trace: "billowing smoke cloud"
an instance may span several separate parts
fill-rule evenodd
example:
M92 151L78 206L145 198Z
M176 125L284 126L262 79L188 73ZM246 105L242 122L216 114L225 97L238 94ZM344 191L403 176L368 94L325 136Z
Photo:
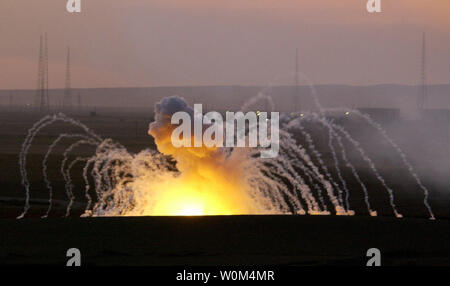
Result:
M178 112L185 112L191 116L191 123L194 123L194 110L189 106L185 100L178 96L170 96L172 97L163 98L160 102L155 105L155 121L150 124L148 134L154 137L158 150L162 153L173 156L179 162L195 160L195 157L203 157L207 155L211 156L216 155L217 151L215 148L197 147L199 148L177 148L173 146L171 137L173 130L177 127L171 123L172 115ZM191 129L193 130L193 124ZM194 136L193 131L192 136Z
M158 150L162 153L173 157L176 162L176 166L180 173L177 177L157 183L152 187L153 191L148 196L154 196L151 213L160 215L176 213L178 208L181 212L204 214L237 214L264 213L267 209L267 203L258 203L258 196L248 182L251 168L247 166L251 159L244 148L230 152L226 148L190 147L183 147L177 148L173 146L171 139L172 132L177 126L171 124L171 118L174 113L181 111L187 112L193 119L194 111L188 105L185 100L177 96L171 96L160 101L155 108L155 121L149 125L149 134L154 137ZM155 196L154 188L159 195Z

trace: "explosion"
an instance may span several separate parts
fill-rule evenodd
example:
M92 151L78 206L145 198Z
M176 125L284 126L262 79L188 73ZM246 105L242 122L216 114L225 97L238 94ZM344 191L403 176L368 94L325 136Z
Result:
M24 217L30 207L30 185L26 165L27 153L40 130L56 122L64 122L82 129L80 134L62 134L50 145L42 163L44 180L49 192L49 207L43 217L47 217L52 207L53 199L53 187L47 175L47 161L51 152L65 138L78 139L64 151L60 172L66 183L65 188L69 201L66 211L68 217L75 199L70 169L76 164L84 162L82 175L85 183L84 189L87 205L83 216L176 216L266 214L298 214L327 215L333 212L337 215L353 215L349 200L350 192L341 168L348 168L363 193L368 215L377 216L370 203L368 189L346 152L349 145L360 155L362 163L366 163L389 196L389 203L395 216L402 217L395 204L393 191L359 143L345 128L326 118L324 109L319 113L305 113L283 115L279 132L274 135L267 130L267 136L279 137L278 156L269 158L261 156L265 149L244 147L174 147L172 133L177 126L171 123L172 114L183 110L193 118L194 112L181 97L173 96L161 100L155 107L155 121L150 124L148 133L154 138L158 151L147 149L132 155L121 145L110 139L103 139L83 124L62 114L49 115L36 122L28 132L19 157L19 164L26 195L24 211L18 218ZM401 150L378 124L357 110L332 110L362 119L380 133L399 155L412 177L424 192L424 204L433 220L434 216L428 202L428 192ZM325 130L328 137L328 152L332 159L325 162L307 128L308 124L319 130ZM95 154L90 157L77 157L69 162L69 154L74 148L84 144L96 146ZM297 141L299 136L303 137L304 146ZM209 126L203 125L202 130L207 130Z
M156 106L155 122L150 124L149 135L153 136L158 149L162 153L172 157L176 162L179 175L170 179L154 183L147 194L150 203L144 206L143 215L220 215L253 214L262 213L264 208L256 202L259 201L251 198L250 187L247 182L245 166L245 160L240 160L234 156L228 156L223 148L207 147L185 147L175 148L172 143L171 138L172 133L176 126L171 124L171 116L178 111L184 111L193 116L193 110L187 106L186 102L178 97L171 97L161 101ZM243 151L240 156L246 156ZM140 184L139 179L136 183Z

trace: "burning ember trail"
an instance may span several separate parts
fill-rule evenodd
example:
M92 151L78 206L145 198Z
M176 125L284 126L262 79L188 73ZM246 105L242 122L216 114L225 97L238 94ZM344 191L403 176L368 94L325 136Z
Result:
M371 206L367 187L347 154L349 146L357 152L387 193L393 214L397 217L401 215L395 204L394 193L364 150L348 131L325 117L327 110L321 109L319 113L308 113L284 115L280 118L279 153L275 158L260 158L261 148L230 148L186 147L176 148L172 145L171 134L175 127L169 120L176 111L193 111L181 97L168 97L157 104L155 111L155 121L149 125L149 134L154 137L158 151L144 150L137 154L131 154L121 145L110 139L103 139L83 124L62 114L45 116L30 129L21 149L19 164L26 195L24 210L19 217L23 219L30 207L30 184L27 173L27 154L35 137L44 128L56 122L64 122L78 127L82 132L78 134L61 134L50 146L42 163L44 180L49 192L49 207L43 218L51 212L54 188L47 175L47 158L62 139L69 138L75 141L64 152L60 171L66 183L65 188L69 201L65 216L70 215L74 199L71 169L75 164L84 163L82 175L85 182L85 194L87 205L83 216L229 215L246 214L319 214L354 215L349 202L350 191L341 170L347 168L358 183L364 198L368 214L375 217L377 213ZM428 202L428 191L424 186L401 150L371 118L355 110L339 110L353 115L366 122L386 140L400 156L406 167L424 193L424 203L432 220L434 216ZM326 131L329 151L332 155L334 171L326 164L308 127L312 124ZM69 162L70 152L79 145L92 145L96 147L95 154L89 157L78 157ZM299 133L305 143L303 147L297 138Z

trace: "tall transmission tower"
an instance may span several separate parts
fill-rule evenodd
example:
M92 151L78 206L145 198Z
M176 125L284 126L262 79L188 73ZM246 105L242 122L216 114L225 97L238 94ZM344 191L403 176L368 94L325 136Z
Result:
M420 88L418 100L418 109L423 111L424 107L426 107L428 99L427 80L426 67L426 35L424 31L422 38L422 42L421 61L421 71L420 75L421 79L421 83Z
M49 81L48 58L48 48L47 37L47 33L45 33L44 40L44 59L45 77L45 101L47 109L51 108L50 107L49 92Z
M72 97L71 82L70 63L70 48L69 46L67 52L66 71L65 87L64 91L63 106L65 108L71 108L72 106Z
M38 72L36 89L36 93L34 102L34 106L37 108L41 107L40 106L41 98L41 88L42 66L42 56L43 52L42 48L43 46L43 42L42 35L40 35L39 53L38 56Z
M48 54L47 39L47 35L45 32L45 36L40 35L40 42L38 60L38 69L37 86L35 100L35 107L40 109L42 111L49 107L48 88Z

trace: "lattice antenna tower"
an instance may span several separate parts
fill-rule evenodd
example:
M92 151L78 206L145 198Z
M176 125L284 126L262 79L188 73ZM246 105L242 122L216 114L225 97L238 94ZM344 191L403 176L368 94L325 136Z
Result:
M46 110L49 106L48 83L48 57L47 36L46 32L44 36L40 35L40 39L38 59L38 66L37 85L34 105L41 111Z
M34 105L36 108L40 108L41 106L41 100L42 102L41 94L42 90L41 89L42 69L43 49L43 39L41 34L40 36L40 40L38 58L38 69L37 78L36 91Z

